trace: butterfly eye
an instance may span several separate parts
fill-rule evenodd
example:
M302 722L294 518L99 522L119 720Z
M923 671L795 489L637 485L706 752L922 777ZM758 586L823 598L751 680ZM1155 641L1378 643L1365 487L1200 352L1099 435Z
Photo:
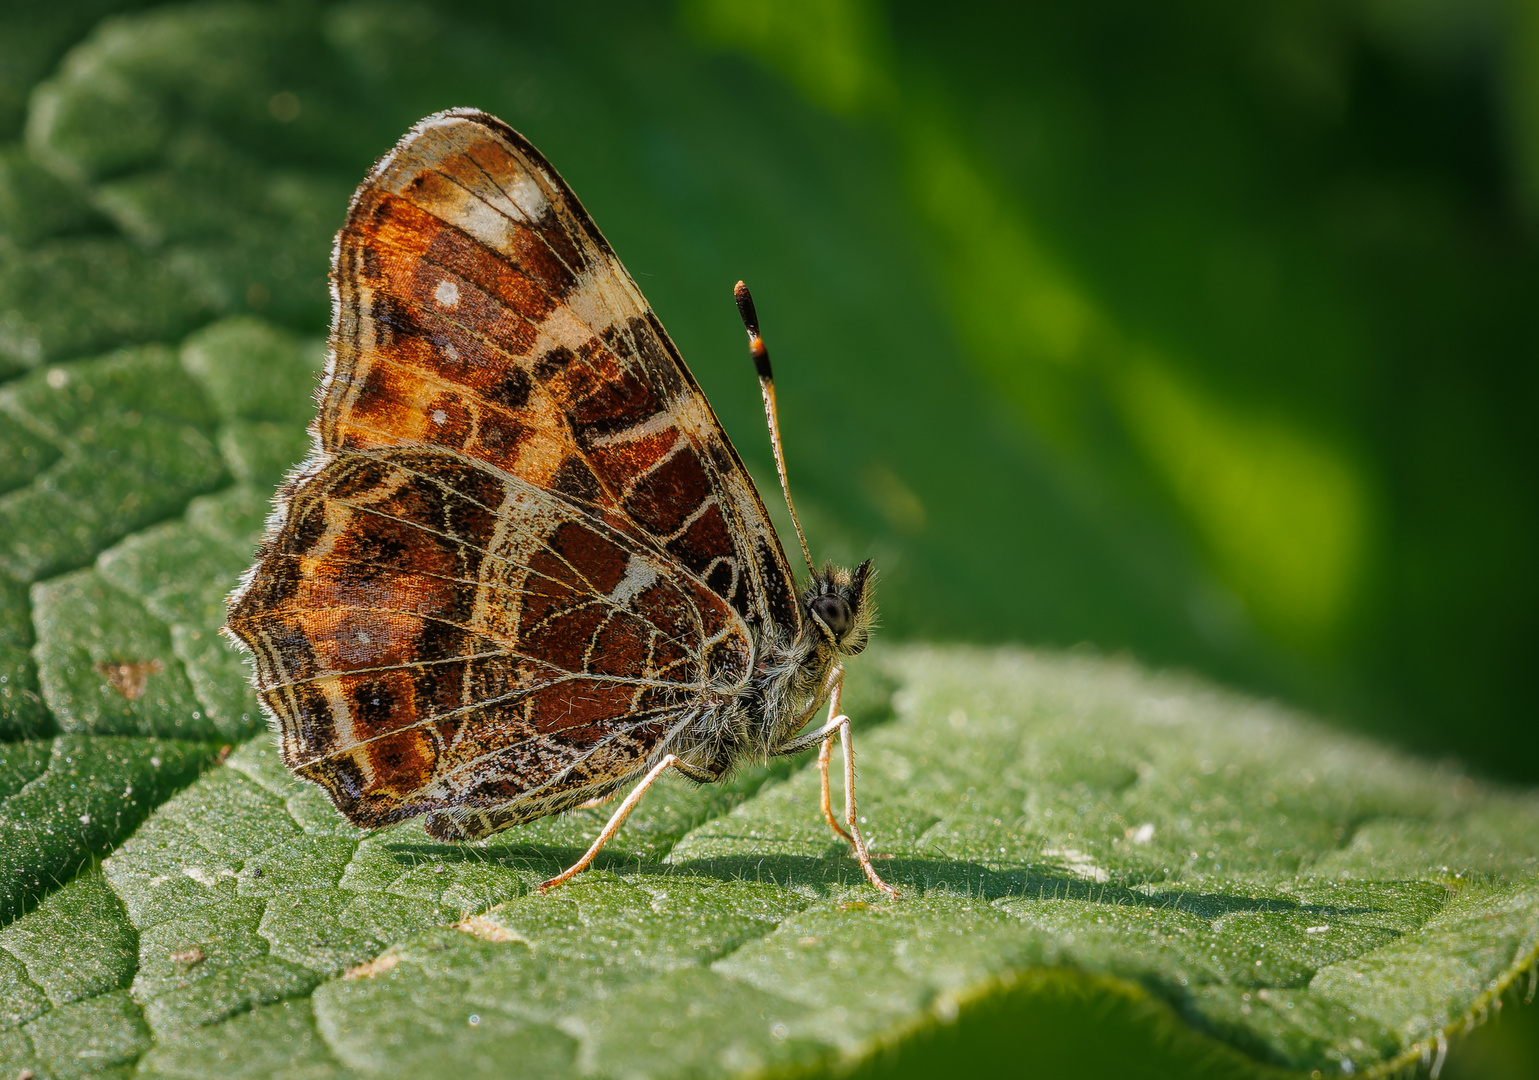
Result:
M837 595L822 595L814 599L810 605L811 610L834 635L836 639L841 637L851 629L853 621L853 615L847 602Z

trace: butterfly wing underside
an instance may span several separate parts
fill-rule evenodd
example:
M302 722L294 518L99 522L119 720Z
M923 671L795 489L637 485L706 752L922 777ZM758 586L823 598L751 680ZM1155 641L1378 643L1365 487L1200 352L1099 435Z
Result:
M375 826L428 812L431 832L471 838L568 807L639 772L661 740L715 693L750 676L756 635L799 625L792 574L754 486L668 336L579 202L548 163L517 133L486 114L457 110L424 119L375 168L356 193L333 255L334 322L312 453L281 492L256 564L230 599L229 629L254 655L256 688L278 731L284 763L323 788L354 823Z

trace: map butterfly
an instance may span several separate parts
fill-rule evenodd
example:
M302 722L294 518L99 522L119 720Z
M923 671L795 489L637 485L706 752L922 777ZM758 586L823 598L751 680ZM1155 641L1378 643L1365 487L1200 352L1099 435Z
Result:
M488 114L456 109L424 118L375 167L354 195L332 259L333 322L311 453L280 488L256 561L229 598L228 631L252 655L255 687L290 770L321 787L351 823L374 828L426 814L426 832L440 841L471 841L536 818L599 802L634 784L587 854L541 889L561 884L588 866L654 780L670 767L699 782L719 781L743 763L820 747L824 818L850 845L873 886L897 896L877 874L857 824L848 718L838 712L844 660L866 648L873 615L871 566L814 569L799 522L795 525L811 576L800 591L755 486L674 344L572 191L524 137ZM740 282L735 292L761 385L777 468L790 507L769 362L751 296ZM831 809L827 765L836 735L843 749L846 809L842 826ZM799 735L826 701L828 723Z

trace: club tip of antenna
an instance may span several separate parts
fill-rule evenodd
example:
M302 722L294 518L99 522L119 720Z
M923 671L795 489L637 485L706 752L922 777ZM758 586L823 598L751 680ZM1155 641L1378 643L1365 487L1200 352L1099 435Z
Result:
M756 338L760 336L758 319L755 306L750 292L744 281L738 281L734 288L734 296L744 325L750 336Z

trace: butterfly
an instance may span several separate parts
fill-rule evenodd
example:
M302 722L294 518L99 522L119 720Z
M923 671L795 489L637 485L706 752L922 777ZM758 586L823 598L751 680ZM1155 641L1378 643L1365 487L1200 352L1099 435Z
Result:
M560 885L588 866L652 783L670 768L697 782L719 781L743 763L820 747L824 819L849 843L872 885L897 895L877 874L856 820L849 721L839 710L844 661L866 648L874 614L872 566L815 568L793 508L791 514L810 576L800 590L754 484L673 342L571 189L537 150L511 127L481 111L454 109L424 118L374 168L355 193L332 255L333 322L310 454L281 485L255 562L229 597L227 631L251 656L254 686L290 771L320 786L351 823L374 828L422 815L433 839L464 842L574 807L597 804L633 784L588 853L541 889ZM772 374L751 295L741 281L734 291L760 381L778 474L790 508ZM844 750L844 824L831 811L827 769L835 736ZM801 733L826 702L828 722Z

